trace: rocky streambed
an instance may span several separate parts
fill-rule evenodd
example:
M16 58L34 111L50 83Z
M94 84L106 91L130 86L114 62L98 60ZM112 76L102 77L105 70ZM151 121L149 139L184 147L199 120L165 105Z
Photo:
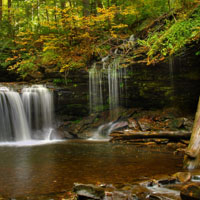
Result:
M60 132L62 132L64 138L80 138L85 139L92 138L94 134L98 134L102 137L99 138L108 138L112 142L125 143L129 143L139 145L158 145L162 144L166 145L170 147L179 148L184 148L188 145L191 134L193 123L193 116L185 116L177 110L172 109L167 109L152 111L131 108L131 109L119 108L111 112L110 111L106 111L99 113L94 113L77 121L64 121L59 128ZM117 115L113 118L113 112Z
M192 173L188 172L179 172L169 176L156 177L155 179L147 180L131 184L111 185L113 184L96 184L98 185L74 183L73 193L71 193L71 199L76 198L80 200L91 199L114 200L112 199L121 200L180 200L196 200L200 199L200 177L198 171Z

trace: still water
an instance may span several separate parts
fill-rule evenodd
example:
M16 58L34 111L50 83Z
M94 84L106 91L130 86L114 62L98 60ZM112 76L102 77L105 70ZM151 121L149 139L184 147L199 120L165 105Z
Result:
M43 195L61 193L71 190L74 182L89 183L95 183L99 182L106 183L129 183L159 174L172 174L182 169L182 157L173 154L173 152L162 148L152 148L141 146L114 144L106 142L82 141L75 140L48 144L44 145L28 146L0 146L0 194L5 197L19 198L19 197Z

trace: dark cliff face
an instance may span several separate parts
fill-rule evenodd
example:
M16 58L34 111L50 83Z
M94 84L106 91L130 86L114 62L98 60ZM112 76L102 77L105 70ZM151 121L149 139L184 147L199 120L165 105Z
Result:
M153 66L147 66L141 64L130 66L126 69L126 76L123 78L127 85L121 85L123 90L119 103L121 107L130 108L141 108L146 110L161 109L168 107L174 107L187 114L194 114L196 110L198 100L200 93L200 56L195 56L196 48L185 51L177 57L171 57L167 62L158 64ZM55 108L56 113L61 119L76 120L88 115L89 113L89 75L87 71L81 70L75 70L70 72L67 78L67 85L65 86L53 87L54 92ZM0 68L0 82L5 82L16 81L18 77L14 74L6 71ZM108 88L105 89L104 102L108 102ZM51 81L57 77L52 76L49 80ZM109 106L105 105L105 110ZM45 80L41 81L45 83Z
M126 80L126 86L120 100L120 106L129 108L133 107L137 108L138 107L148 110L161 109L168 107L175 107L186 114L194 114L195 112L200 92L200 57L195 56L195 52L190 52L189 56L186 52L180 56L175 58L171 57L168 61L154 66L138 65L134 65L127 68L126 77L123 78ZM68 85L64 88L55 90L55 102L56 113L61 116L71 116L72 119L76 119L89 115L89 80L88 73L84 71L71 72L68 77ZM108 102L108 95L105 95L104 102Z
M16 73L9 71L8 71L0 66L0 82L12 82L16 81L19 77Z

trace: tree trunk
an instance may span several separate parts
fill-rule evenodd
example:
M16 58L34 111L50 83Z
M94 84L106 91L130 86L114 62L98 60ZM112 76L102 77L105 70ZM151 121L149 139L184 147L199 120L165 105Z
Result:
M66 3L65 0L60 0L60 5L62 10L65 9L66 4L65 6Z
M46 19L49 24L49 13L47 8L48 4L47 5L47 0L45 0L45 4L46 8L45 11L46 9Z
M2 2L3 4L2 0L0 0L0 23L2 20L2 14L3 16L2 7Z
M83 10L83 16L88 16L89 14L90 3L89 0L82 0Z
M8 21L11 22L11 0L8 0Z
M97 0L97 7L102 8L103 8L103 5L101 0Z
M56 8L57 10L57 4L56 0L54 0L54 9L55 7L54 13L54 17L55 23L57 26L57 13Z
M191 169L196 168L200 166L200 97L199 99L198 106L193 127L192 134L189 145L185 153L186 154L185 156L184 163L184 167L187 168Z

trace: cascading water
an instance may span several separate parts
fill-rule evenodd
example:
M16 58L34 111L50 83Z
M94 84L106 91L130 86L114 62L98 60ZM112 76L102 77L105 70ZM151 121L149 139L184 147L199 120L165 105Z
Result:
M126 87L126 82L124 78L126 75L126 69L120 68L120 60L118 59L114 59L113 62L107 65L106 60L108 60L103 58L102 61L102 66L98 68L96 64L95 63L89 72L89 83L90 105L90 113L99 112L97 111L102 111L104 107L108 104L109 106L111 122L102 125L95 131L93 139L100 139L108 137L109 133L110 133L112 128L111 127L117 122L113 122L113 120L116 120L116 116L118 116L118 110L119 106L123 104L121 97L123 94L125 89L122 88Z
M30 140L31 138L30 130L27 121L25 113L21 99L19 93L12 91L11 92L8 88L2 87L4 88L0 88L0 116L1 120L0 121L0 141L19 141Z
M103 75L102 71L97 69L96 64L94 64L94 65L89 72L89 85L90 103L90 111L91 113L94 112L101 110L103 107L103 96L102 92Z
M21 91L21 95L17 92L13 91L6 87L1 87L0 90L0 142L7 142L26 141L34 139L45 140L51 140L54 133L53 124L53 99L52 95L46 87L39 85L34 86L25 88Z
M25 113L26 113L29 125L32 131L38 133L37 136L39 139L44 138L42 139L48 138L52 131L51 132L53 121L53 98L51 94L48 89L40 85L36 85L31 87L25 88L22 91L22 101L25 109ZM43 134L39 133L42 132Z
M89 71L89 84L90 104L90 111L91 113L103 110L103 106L105 106L107 101L109 105L109 110L111 111L119 106L119 102L120 98L122 85L126 85L123 82L123 77L125 73L126 75L126 70L120 69L119 63L119 59L115 59L112 63L105 67L106 64L103 61L103 67L98 69L95 63L92 68Z

